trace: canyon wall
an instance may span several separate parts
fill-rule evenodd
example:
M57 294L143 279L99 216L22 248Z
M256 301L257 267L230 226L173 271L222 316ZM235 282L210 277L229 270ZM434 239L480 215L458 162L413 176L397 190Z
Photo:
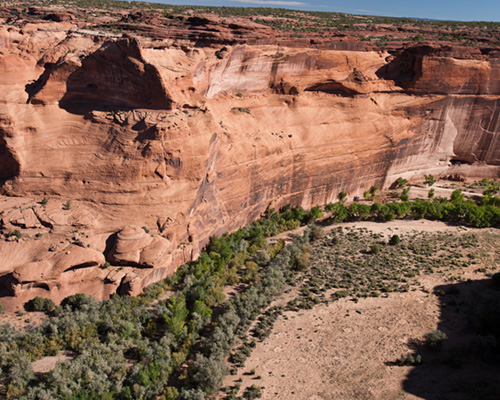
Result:
M387 188L400 176L411 179L430 173L436 175L499 176L499 147L500 52L422 44L393 51L363 49L361 42L332 46L310 46L300 42L286 46L274 43L209 45L194 41L109 35L76 29L70 22L27 24L20 28L0 24L0 141L1 227L6 239L0 242L0 303L12 309L37 295L59 301L70 294L85 292L102 299L115 292L137 294L147 285L166 277L179 265L197 256L211 235L238 229L271 207L277 208L289 203L309 207L334 201L342 190L352 198L375 184Z

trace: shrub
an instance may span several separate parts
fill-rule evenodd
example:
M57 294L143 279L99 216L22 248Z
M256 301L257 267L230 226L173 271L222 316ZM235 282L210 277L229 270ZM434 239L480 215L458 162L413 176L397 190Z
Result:
M316 225L314 225L311 229L309 235L310 240L313 241L321 239L324 235L324 229Z
M456 189L458 190L453 191L450 197L451 202L455 203L459 203L463 201L464 199L464 195L463 195L461 190L460 189Z
M410 190L409 186L408 188L403 189L403 191L401 195L400 196L401 201L405 201L404 202L409 200L409 196L408 194Z
M45 197L41 200L40 204L41 202L41 205L46 205L48 203L49 199Z
M392 236L389 242L390 245L396 245L400 243L400 239L399 235L396 234Z
M434 197L435 191L433 188L431 188L428 193L428 198L430 199Z
M205 400L206 396L204 392L198 389L182 389L178 398L178 400Z
M372 200L374 200L376 196L376 193L378 189L378 185L374 185L367 191L365 191L363 195L365 199Z
M378 244L373 244L372 246L371 244L370 250L370 254L378 254L381 250L381 246Z
M262 392L260 387L255 385L251 385L253 386L248 387L243 394L243 398L249 400L257 399L262 397Z
M433 175L431 174L427 175L424 175L424 183L429 186L432 186L436 181Z
M400 177L396 180L395 184L396 188L404 188L408 183L409 182L405 179L401 177Z
M263 266L267 265L270 261L271 258L270 257L269 253L265 250L258 250L254 256L254 258L253 256L255 262L260 265Z
M97 306L98 302L91 296L80 293L73 295L69 296L61 302L61 306L66 306L70 307L74 311L83 309L89 307Z
M225 363L225 356L221 353L216 353L206 357L199 353L193 364L193 371L191 377L191 382L206 393L212 394L221 387L224 377L227 373L227 369Z
M446 334L440 330L432 330L424 335L425 343L430 349L435 350L440 350L443 344L448 338Z
M70 210L71 208L71 201L69 200L63 205L63 209L66 210Z
M306 251L302 251L301 253L296 256L294 265L296 270L302 271L304 270L309 266L310 262L310 253Z
M37 296L33 299L27 302L25 306L26 309L30 311L48 312L52 311L55 307L55 303L50 299Z
M416 357L413 356L413 354L409 353L405 356L403 353L401 356L395 363L399 366L411 366L418 365L422 363L422 359L420 355L416 355Z
M22 236L22 234L19 230L15 229L17 230L10 231L7 236L9 237L14 236L17 238L15 239L20 239Z
M346 201L347 197L347 193L346 193L342 191L338 195L338 200L342 203L344 203Z

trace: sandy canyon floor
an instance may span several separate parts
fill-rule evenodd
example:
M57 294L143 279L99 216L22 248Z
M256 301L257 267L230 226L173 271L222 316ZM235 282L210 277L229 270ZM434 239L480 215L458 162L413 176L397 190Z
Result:
M453 368L438 361L440 355L424 348L421 344L426 333L438 328L448 333L450 342L456 341L452 334L462 330L467 323L466 308L459 306L470 301L485 282L485 269L473 265L462 269L454 278L451 272L442 271L419 275L416 280L421 288L401 293L393 293L373 298L360 298L356 302L348 298L325 304L319 304L308 310L286 311L277 320L270 336L257 344L250 357L236 375L228 375L225 380L226 387L241 386L240 393L251 384L262 387L262 399L328 400L333 399L387 400L397 399L472 399L477 397L482 382L490 377L498 377L499 368L477 364ZM376 235L382 234L386 240L394 234L404 236L420 232L435 233L443 232L458 235L485 232L431 221L393 221L388 223L369 222L338 224L326 228L327 232L340 226L348 230L366 230ZM436 291L436 287L449 287L454 280L459 281L460 291L458 305L446 305ZM395 361L406 353L421 354L424 363L419 366L397 366ZM289 293L276 302L284 303L294 296ZM483 398L490 398L487 389Z

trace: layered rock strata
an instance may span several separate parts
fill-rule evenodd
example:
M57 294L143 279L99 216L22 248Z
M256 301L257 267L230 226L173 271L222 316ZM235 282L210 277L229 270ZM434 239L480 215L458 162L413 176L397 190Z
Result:
M137 294L147 285L171 274L179 264L196 257L211 235L236 230L268 209L291 203L307 207L334 201L341 190L355 197L374 184L387 188L400 176L410 179L424 175L499 176L499 151L500 52L425 44L390 52L366 48L359 40L344 50L295 43L291 47L270 43L250 44L227 40L223 46L170 38L116 37L94 31L82 30L68 19L63 22L27 23L21 27L0 25L0 140L1 224L6 240L0 243L0 269L1 303L12 308L37 295L60 300L67 295L83 291L102 299L114 292Z

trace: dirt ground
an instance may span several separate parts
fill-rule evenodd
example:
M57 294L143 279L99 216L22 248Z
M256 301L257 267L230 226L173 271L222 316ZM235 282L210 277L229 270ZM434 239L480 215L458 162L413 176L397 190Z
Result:
M246 387L253 385L263 387L262 399L332 400L451 399L469 399L462 396L456 397L419 395L427 390L407 390L412 385L420 385L419 380L408 382L408 377L416 367L398 366L394 363L401 355L413 352L416 342L421 341L427 332L457 321L444 321L439 297L432 293L434 287L446 284L444 275L437 273L430 275L422 275L419 280L427 290L417 290L404 293L390 293L387 298L382 297L361 299L356 303L349 299L318 305L312 309L296 312L288 311L276 321L272 334L262 342L258 342L250 357L246 360L245 367L239 369L237 375L225 377L224 386L232 386L239 382L241 386L240 395ZM340 224L345 227L350 226L367 229L387 236L415 231L462 231L471 229L432 221L392 221L387 223L363 222ZM472 280L484 279L484 274L470 270L463 276ZM437 371L446 381L446 368ZM434 379L432 370L426 377ZM438 394L442 389L434 387Z

